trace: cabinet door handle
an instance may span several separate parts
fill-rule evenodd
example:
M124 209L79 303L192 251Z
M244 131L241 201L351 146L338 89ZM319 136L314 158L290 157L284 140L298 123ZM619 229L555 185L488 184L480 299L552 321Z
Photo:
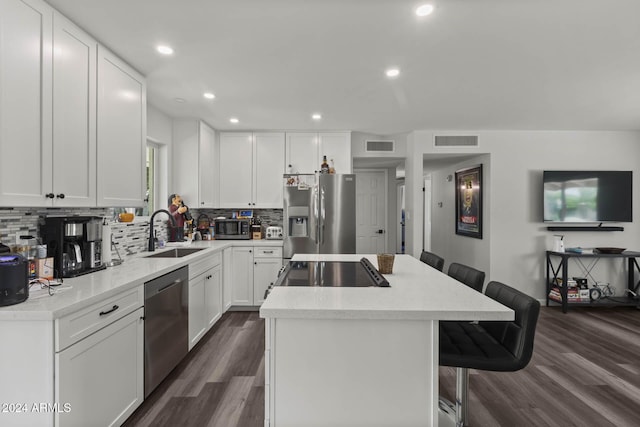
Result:
M112 309L105 311L101 311L99 314L99 316L103 316L113 312L120 308L119 307L118 305L113 305Z
M56 198L62 199L66 198L65 197L64 193L59 193L61 194L56 195Z
M48 193L44 196L47 198L53 199L55 196L55 194L53 193Z
M266 254L271 254L275 251L272 250L268 251L264 250L266 251L262 251Z

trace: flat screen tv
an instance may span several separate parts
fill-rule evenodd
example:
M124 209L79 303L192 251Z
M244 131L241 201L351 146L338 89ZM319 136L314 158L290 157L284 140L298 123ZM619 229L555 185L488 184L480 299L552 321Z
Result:
M544 222L574 223L595 222L632 222L632 171L543 171L543 201L544 213Z

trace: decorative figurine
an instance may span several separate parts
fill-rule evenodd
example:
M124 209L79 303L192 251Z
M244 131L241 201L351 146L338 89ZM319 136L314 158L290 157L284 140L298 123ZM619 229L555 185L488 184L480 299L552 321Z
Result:
M170 226L170 241L182 241L184 238L184 226L187 225L188 229L188 233L189 235L193 221L193 219L189 211L188 206L184 205L183 201L180 195L176 194L169 195L168 205L169 203L168 209L171 214L174 217L176 224L175 228Z

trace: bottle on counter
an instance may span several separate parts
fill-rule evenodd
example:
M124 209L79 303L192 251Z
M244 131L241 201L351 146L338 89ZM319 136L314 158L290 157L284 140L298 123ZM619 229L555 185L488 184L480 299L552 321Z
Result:
M330 163L329 172L327 173L331 174L335 174L336 173L334 165L334 159L330 159Z
M329 173L329 165L327 162L327 156L325 155L324 154L323 159L320 168L320 173L327 174Z

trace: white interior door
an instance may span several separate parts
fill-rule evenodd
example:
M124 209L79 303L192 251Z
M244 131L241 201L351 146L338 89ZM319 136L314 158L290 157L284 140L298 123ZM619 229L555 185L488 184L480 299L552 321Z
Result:
M423 249L427 251L431 251L431 201L432 195L431 180L430 176L424 180L424 191L423 193L424 197L423 218L424 216L423 237Z
M360 170L356 172L356 253L367 254L383 253L387 251L386 233L387 225L386 215L387 203L387 174L386 170Z

